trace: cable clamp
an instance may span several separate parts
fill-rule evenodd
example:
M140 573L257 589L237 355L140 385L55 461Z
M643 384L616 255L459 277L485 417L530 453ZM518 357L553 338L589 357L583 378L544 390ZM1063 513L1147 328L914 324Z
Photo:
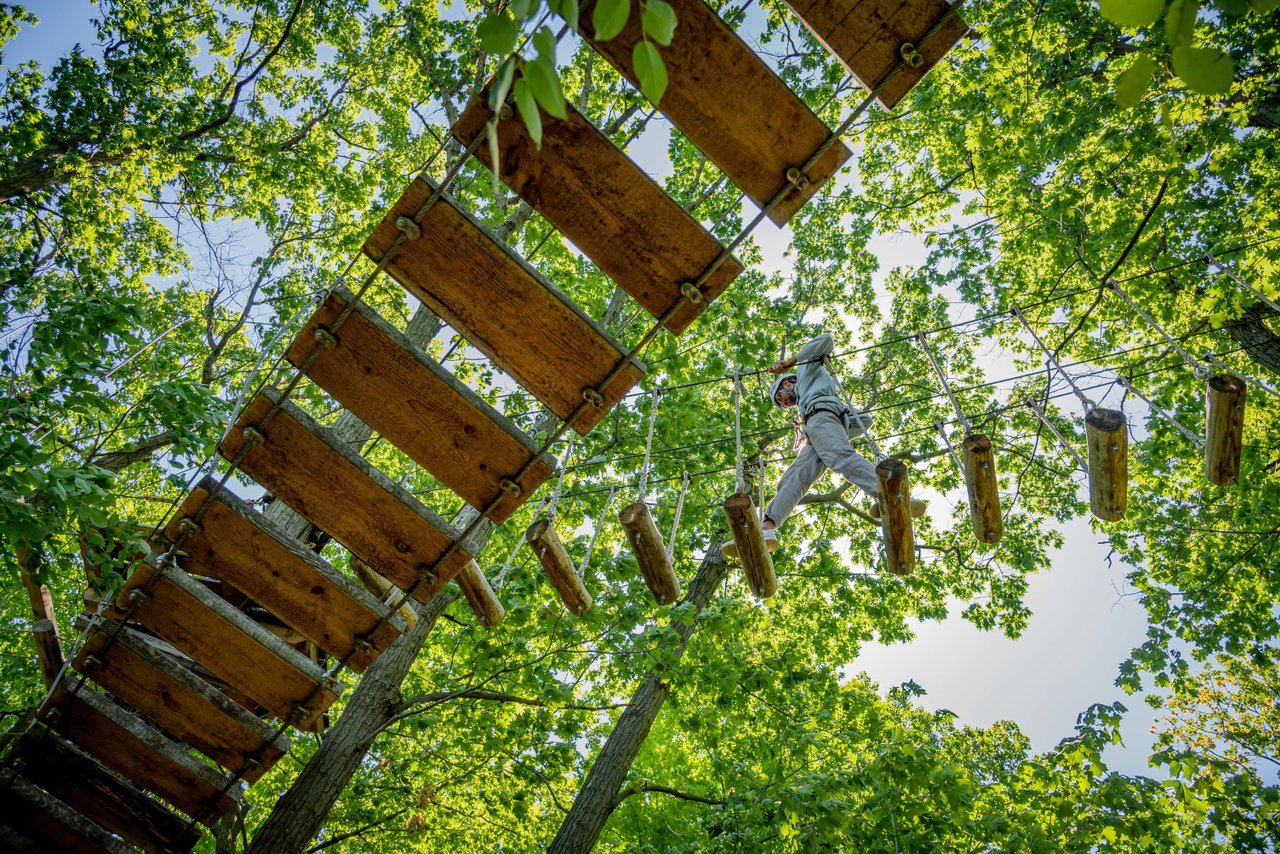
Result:
M129 600L131 605L140 606L146 605L151 601L152 597L146 590L140 589L135 589L130 592Z
M810 179L799 167L793 166L787 169L785 174L786 180L798 190L802 191L807 189L810 184Z
M255 425L248 425L243 429L242 434L245 444L251 447L254 447L265 444L266 440L265 434Z
M500 481L499 485L502 492L511 497L516 498L520 497L523 493L523 487L511 478L504 477Z
M334 333L326 327L322 326L317 326L313 333L313 337L316 343L323 349L335 349L338 345L338 340Z
M357 651L365 655L371 656L375 654L375 650L371 641L365 637L360 637L355 640L354 645Z
M504 102L498 111L497 116L500 121L507 121L513 118L514 112L510 103Z
M679 286L681 294L692 303L699 304L703 303L704 296L700 289L692 282L681 282Z
M103 668L104 665L102 659L95 655L90 654L84 657L80 668L82 672L88 674Z
M439 580L439 575L433 566L425 564L420 564L418 568L418 574L421 580L428 585L435 585ZM507 492L504 486L503 491ZM515 485L519 488L518 484Z
M916 45L910 42L905 42L900 46L899 51L902 61L908 66L912 68L918 68L923 65L924 59Z
M582 391L582 398L594 407L599 408L604 407L604 399L600 392L594 388L588 388Z
M183 537L187 537L197 535L201 533L203 529L199 522L190 517L183 517L180 521L178 527L180 533Z
M395 223L398 230L405 234L409 240L417 240L421 237L422 233L420 225L412 218L407 216L401 215L396 218Z

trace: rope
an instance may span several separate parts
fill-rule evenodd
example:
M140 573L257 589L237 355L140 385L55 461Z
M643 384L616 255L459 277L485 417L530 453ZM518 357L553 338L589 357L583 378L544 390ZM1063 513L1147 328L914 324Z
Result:
M764 485L766 465L766 461L762 457L757 460L757 465L758 471L757 475L758 485L758 502L759 512L763 514L765 505L764 498Z
M558 503L562 489L565 475L569 467L569 461L572 455L575 435L571 433L565 455L565 462L562 466L546 510L547 519L551 522L555 521Z
M1251 377L1244 378L1242 372L1234 371L1223 363L1210 351L1205 354L1206 361L1212 364L1220 370L1227 373L1238 374L1252 385L1262 389L1273 396L1280 397L1280 393L1273 387L1264 381Z
M649 418L648 433L646 443L644 460L639 482L638 496L637 500L644 501L650 468L652 447L655 431L657 407L660 390L656 388L651 391L651 402Z
M925 353L937 376L956 413L958 422L965 428L966 435L970 435L974 432L971 424L962 411L945 376L936 360L928 343L927 338L924 332L917 332L916 339Z
M735 416L735 458L736 492L745 492L747 488L743 458L740 410L740 401L743 390L740 371L733 374L735 386L733 395Z
M667 544L666 555L668 562L672 562L674 558L674 548L686 496L691 480L691 474L686 470L682 474L680 491L675 511L670 534Z
M1119 296L1176 350L1189 365L1193 367L1196 377L1202 380L1208 380L1210 373L1207 366L1190 355L1155 319L1136 303L1118 283L1111 281L1106 284L1107 288Z
M1022 324L1030 334L1036 343L1045 355L1049 365L1057 369L1058 373L1062 376L1082 403L1086 411L1090 411L1097 406L1083 394L1075 383L1058 362L1054 355L1047 348L1031 326L1020 308L1015 305L1011 310L1013 314Z
M1237 283L1271 308L1275 312L1280 313L1280 305L1250 285L1246 281L1223 264L1211 254L1206 254L1206 263L1214 267Z
M1028 398L1024 398L1024 404L1032 410L1043 425L1051 431L1058 441L1061 447L1067 450L1076 460L1080 470L1087 471L1088 467L1085 461L1080 455L1065 439L1057 429L1048 419L1044 412L1032 401Z
M608 511L615 497L617 490L617 485L612 485L592 535L588 543L582 560L578 570L579 577L586 580L586 574L598 536L606 521Z
M1171 424L1197 447L1203 448L1205 444L1203 438L1192 433L1168 412L1138 390L1122 373L1117 376L1117 382L1124 388L1132 392L1149 406L1155 412Z
M966 473L963 465L947 434L945 426L942 421L936 421L935 425L948 451L950 457L963 478ZM965 427L967 435L972 435L972 431L967 425Z

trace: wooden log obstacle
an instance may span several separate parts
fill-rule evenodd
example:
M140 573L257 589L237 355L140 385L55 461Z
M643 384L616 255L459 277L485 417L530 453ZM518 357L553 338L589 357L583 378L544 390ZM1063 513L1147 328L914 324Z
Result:
M983 434L968 434L962 442L965 478L970 508L971 521L975 535L981 542L994 544L1002 538L1002 520L995 457L990 439Z
M907 575L913 571L915 560L915 550L910 509L909 469L902 460L890 458L879 462L875 468L879 490L878 501L887 566L892 574Z
M680 597L680 586L661 534L647 505L642 501L637 501L619 510L619 519L627 535L628 542L636 559L645 582L657 602L666 605L674 604Z
M1221 486L1235 485L1239 477L1247 386L1239 377L1219 373L1207 380L1206 409L1206 440L1205 444L1206 478L1210 483Z
M482 624L495 625L504 612L473 559L475 522L458 531L376 470L286 399L297 378L281 393L265 388L243 411L218 450L231 464L348 550L358 564L396 588L363 589L319 556L295 544L215 478L198 483L100 614L82 621L84 640L59 676L52 632L40 659L51 690L31 726L9 742L0 787L0 842L16 850L184 851L290 748L286 728L316 729L339 693L338 668L366 669L406 628L406 600L428 601L454 579ZM566 101L563 121L544 114L541 149L518 120L498 122L499 176L658 320L635 350L627 350L443 191L425 178L412 183L363 245L367 255L579 434L588 433L646 372L635 353L662 328L680 334L727 288L743 267L720 243ZM504 522L554 473L556 461L352 293L337 287L317 310L285 355L297 370L491 521ZM709 8L696 0L674 0L681 22L666 60L671 82L664 103L678 127L776 222L783 223L847 160L851 152ZM800 2L791 5L886 106L895 103L966 30L943 0ZM725 506L756 596L772 596L777 582L749 495L732 496ZM673 602L680 590L650 514L626 509L643 572L659 602ZM549 523L526 532L573 612L582 614L592 602ZM491 167L479 135L493 115L482 94L450 131ZM617 40L594 45L628 77L635 26ZM277 635L302 638L337 661L329 671ZM241 610L251 605L271 620L261 625ZM270 724L245 707L279 720Z
M1097 518L1106 521L1114 521L1123 517L1127 501L1127 458L1128 438L1127 421L1122 411L1095 407L1087 413L1085 420L1088 455L1091 510Z

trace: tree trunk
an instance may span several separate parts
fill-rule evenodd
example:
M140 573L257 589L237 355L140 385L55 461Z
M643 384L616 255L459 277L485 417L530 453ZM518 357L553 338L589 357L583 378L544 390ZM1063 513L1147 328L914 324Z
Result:
M592 850L608 818L618 803L618 797L631 767L672 687L661 679L668 668L660 667L650 671L638 688L604 744L566 818L549 848L549 854L584 854ZM718 547L712 547L704 558L684 600L695 605L694 617L704 608L727 573L727 565ZM677 662L682 656L693 630L693 620L677 621L673 625L680 638L675 657Z
M1260 365L1280 375L1280 337L1267 326L1266 319L1276 316L1276 312L1263 302L1258 302L1251 306L1238 318L1224 323L1224 328L1235 341L1240 344L1252 359Z

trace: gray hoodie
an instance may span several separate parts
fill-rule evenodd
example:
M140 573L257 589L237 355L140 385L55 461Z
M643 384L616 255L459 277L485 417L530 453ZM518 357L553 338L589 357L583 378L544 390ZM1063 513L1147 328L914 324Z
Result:
M796 353L797 364L795 368L797 379L795 388L798 404L798 409L802 416L807 417L817 408L831 409L838 414L849 409L841 398L839 386L830 372L825 367L821 359L833 352L833 341L830 335L825 333L817 336Z

